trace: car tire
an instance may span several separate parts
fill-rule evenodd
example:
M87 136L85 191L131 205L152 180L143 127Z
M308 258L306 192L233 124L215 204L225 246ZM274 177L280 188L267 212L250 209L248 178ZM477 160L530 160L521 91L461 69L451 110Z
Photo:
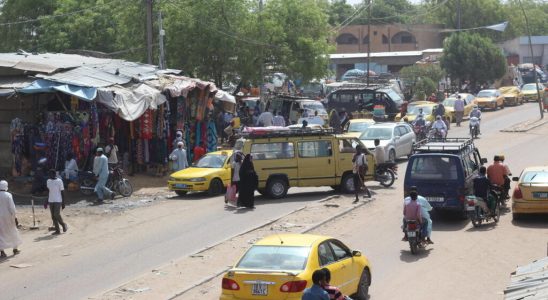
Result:
M362 272L359 283L358 284L357 291L355 295L355 299L362 300L367 300L368 298L368 293L369 287L371 283L371 279L370 272L368 268L365 268Z
M208 189L208 194L211 196L215 196L223 193L223 184L221 180L217 178L216 178L212 180Z
M286 196L288 191L288 185L286 180L282 178L273 178L268 181L266 191L269 197L276 199L278 199L282 198Z
M185 196L187 193L187 191L175 191L175 193L179 196Z
M341 184L341 191L344 193L349 194L354 193L355 190L353 174L352 173L348 173L342 177Z
M517 213L512 213L512 220L515 221L519 221L521 219L521 215Z
M395 162L396 160L396 153L394 149L391 149L389 152L388 160L391 161Z

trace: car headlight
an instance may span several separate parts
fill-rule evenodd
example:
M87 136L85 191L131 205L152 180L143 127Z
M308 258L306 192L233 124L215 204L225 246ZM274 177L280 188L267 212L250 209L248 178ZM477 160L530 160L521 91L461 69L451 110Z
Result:
M206 181L206 178L200 177L198 178L192 178L188 179L188 181L193 182L202 182Z

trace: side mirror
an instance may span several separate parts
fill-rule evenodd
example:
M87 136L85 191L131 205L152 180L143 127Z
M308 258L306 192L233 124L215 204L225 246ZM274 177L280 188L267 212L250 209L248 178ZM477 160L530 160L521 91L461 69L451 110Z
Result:
M358 250L353 250L352 252L352 256L354 257L358 257L362 256L362 253Z
M512 181L516 182L519 181L519 177L512 177Z
M482 164L486 164L488 162L487 159L488 158L481 158L481 162Z

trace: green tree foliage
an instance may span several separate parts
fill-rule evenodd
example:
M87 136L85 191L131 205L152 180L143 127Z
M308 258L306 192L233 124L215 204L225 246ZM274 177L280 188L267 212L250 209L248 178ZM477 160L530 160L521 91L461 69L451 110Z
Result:
M416 96L418 100L424 100L426 99L426 95L429 95L437 91L437 82L435 82L431 79L427 77L424 77L419 79L414 87L413 91Z
M336 26L341 24L351 16L355 12L355 8L352 5L348 4L346 0L335 0L331 2L331 3L328 9L328 14L329 18L328 23L332 26Z
M528 18L531 35L548 35L548 1L528 0L522 0L523 7ZM509 0L504 6L509 24L504 35L505 37L510 38L527 35L527 31L524 16L518 1L516 0Z
M441 60L441 66L453 79L464 80L469 80L473 86L495 80L501 78L506 72L506 60L501 50L487 38L482 37L478 34L472 33L455 33L444 41L444 51Z
M419 97L419 99L424 99L424 95L428 95L437 90L437 83L444 77L444 72L438 64L427 64L425 65L414 65L405 67L400 70L400 77L403 81L407 89Z

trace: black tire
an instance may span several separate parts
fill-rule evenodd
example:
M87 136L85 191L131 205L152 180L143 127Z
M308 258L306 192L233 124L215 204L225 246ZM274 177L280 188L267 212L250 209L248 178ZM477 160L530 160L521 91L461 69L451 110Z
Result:
M383 177L386 176L387 178L388 179L384 181L380 181L380 184L385 187L389 187L392 186L395 181L395 174L391 169L387 169L382 175Z
M344 175L341 180L341 191L344 193L349 194L354 193L355 189L354 182L353 174L351 173L347 173L349 174Z
M217 178L216 178L211 181L208 191L208 194L212 196L218 195L223 193L223 184L221 180Z
M414 255L416 255L418 251L418 243L415 241L411 241L411 240L409 241L410 249L411 253Z
M288 190L288 185L286 180L282 178L273 178L268 181L266 191L269 197L276 199L284 198L287 194Z
M175 193L179 196L185 196L187 193L187 191L175 191Z
M481 225L481 221L475 218L472 218L471 221L474 227L476 227L476 228L480 226Z
M512 213L512 217L513 221L519 221L521 219L521 215L517 213Z
M371 277L370 272L368 268L365 268L362 272L359 283L358 284L357 291L355 295L355 298L359 300L367 300L368 298L368 293L369 287L371 283Z
M84 179L81 184L81 187L86 187L86 189L79 188L82 195L88 196L92 195L94 193L94 189L93 188L95 185L95 181L94 181L90 178L86 179Z
M124 178L125 179L120 180L120 181L117 186L117 192L124 197L129 197L132 195L133 191L133 187L130 181L129 180Z
M396 160L396 153L394 149L392 149L389 151L389 155L388 160L391 161L395 162Z
M500 206L497 202L496 204L495 209L495 213L493 217L494 222L497 223L500 219L500 214L501 214L500 210Z

